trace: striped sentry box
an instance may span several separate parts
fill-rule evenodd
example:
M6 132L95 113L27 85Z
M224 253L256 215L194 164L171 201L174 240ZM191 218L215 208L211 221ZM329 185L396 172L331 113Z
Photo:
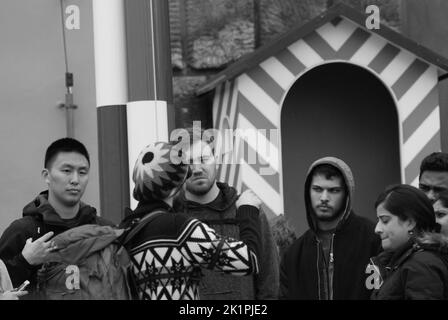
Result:
M252 189L264 202L268 215L277 215L283 212L282 172L281 168L282 158L279 134L270 134L276 129L280 132L281 107L289 89L303 74L317 66L334 62L344 62L359 66L375 75L389 90L397 108L399 123L401 178L403 183L417 185L420 164L423 158L430 153L441 149L439 100L438 93L438 67L410 51L396 44L389 39L367 29L362 25L347 18L339 16L312 30L245 71L216 85L213 107L213 119L215 128L222 130L229 128L238 129L267 129L257 137L270 150L259 150L250 139L240 138L237 156L240 160L239 165L222 165L219 172L219 178L235 186L240 191L246 188ZM259 157L267 162L271 175L259 175L260 165L248 163L247 156L251 150L256 152Z

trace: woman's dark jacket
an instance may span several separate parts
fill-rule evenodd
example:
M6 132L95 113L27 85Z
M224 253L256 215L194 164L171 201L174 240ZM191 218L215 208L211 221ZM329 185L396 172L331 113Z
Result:
M373 292L372 299L377 300L407 300L411 299L422 300L434 300L448 299L448 238L436 233L426 233L422 238L412 239L394 252L384 252L371 260L377 267L381 274L380 283L381 287Z

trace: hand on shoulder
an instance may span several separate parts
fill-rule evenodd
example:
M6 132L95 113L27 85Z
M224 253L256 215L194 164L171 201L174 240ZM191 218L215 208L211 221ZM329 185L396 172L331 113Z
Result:
M243 192L239 197L236 202L236 207L238 208L243 205L248 205L256 207L259 210L262 203L261 199L251 190L249 189Z

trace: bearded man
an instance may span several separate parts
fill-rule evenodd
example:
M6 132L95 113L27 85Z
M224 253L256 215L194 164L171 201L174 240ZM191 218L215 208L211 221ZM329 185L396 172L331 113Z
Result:
M238 195L237 190L228 184L217 181L218 164L214 152L213 144L202 131L195 132L193 129L189 129L190 144L186 154L186 159L190 162L191 176L187 179L184 189L180 191L174 203L174 207L177 212L182 212L207 224L220 234L235 239L239 239L240 230L242 226L236 218L237 209L236 204L239 198L246 196L258 198L254 192L249 189ZM261 209L258 218L258 222L261 234L260 235L259 273L240 277L228 274L212 272L208 270L202 270L203 275L199 291L201 299L208 300L269 300L278 298L279 278L279 256L266 214Z

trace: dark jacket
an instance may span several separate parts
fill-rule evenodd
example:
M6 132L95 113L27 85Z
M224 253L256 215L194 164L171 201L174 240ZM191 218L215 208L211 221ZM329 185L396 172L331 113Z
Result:
M75 218L63 221L48 202L48 192L44 191L38 195L35 199L24 207L23 212L23 217L12 222L10 226L5 230L0 239L0 257L6 265L14 287L18 286L26 280L30 280L30 286L26 289L31 292L35 286L35 277L40 265L34 266L30 265L25 259L21 253L28 238L35 240L51 230L56 235L74 227L86 224L112 225L113 224L97 216L96 209L86 204L81 203L79 211Z
M247 205L239 207L236 219L241 223L242 227L238 236L242 241L222 237L207 225L185 214L172 212L171 208L162 201L155 201L144 203L140 202L134 213L128 215L121 226L127 228L133 220L143 217L149 213L156 211L165 211L153 217L126 245L133 264L132 270L137 284L137 293L140 300L148 300L170 299L177 300L195 300L200 298L198 290L198 286L201 279L200 272L201 268L207 268L211 270L242 275L257 273L259 269L257 259L259 252L258 244L260 240L259 228L257 224L259 210L252 206Z
M261 228L261 237L259 261L260 270L258 275L253 275L242 277L238 277L231 275L203 270L204 276L201 281L200 292L201 299L214 300L252 300L273 299L277 298L279 282L279 258L278 253L266 215L260 209L259 221ZM177 198L174 206L176 211L183 212L206 223L222 235L236 239L240 239L239 232L240 227L235 218L237 212L235 203L238 197L237 190L225 183L218 183L216 184L220 190L218 197L209 204L200 204L186 199L182 191Z
M440 234L430 233L426 233L422 238L412 239L394 252L385 251L371 260L381 272L380 283L381 287L373 292L372 297L373 300L404 300L408 299L427 300L434 300L448 299L448 239Z
M366 275L366 267L372 254L376 255L380 249L380 239L374 232L374 223L367 219L356 215L352 210L352 202L354 190L354 181L350 168L338 159L331 157L316 160L309 169L305 184L305 200L307 219L310 228L298 239L291 245L282 258L280 274L280 298L285 299L369 299L371 293L365 286ZM348 190L347 194L346 205L336 228L332 236L332 242L330 248L330 258L327 263L323 257L323 250L317 234L317 224L314 212L311 206L309 193L311 181L310 173L319 164L330 164L342 172ZM328 296L323 293L327 290Z

